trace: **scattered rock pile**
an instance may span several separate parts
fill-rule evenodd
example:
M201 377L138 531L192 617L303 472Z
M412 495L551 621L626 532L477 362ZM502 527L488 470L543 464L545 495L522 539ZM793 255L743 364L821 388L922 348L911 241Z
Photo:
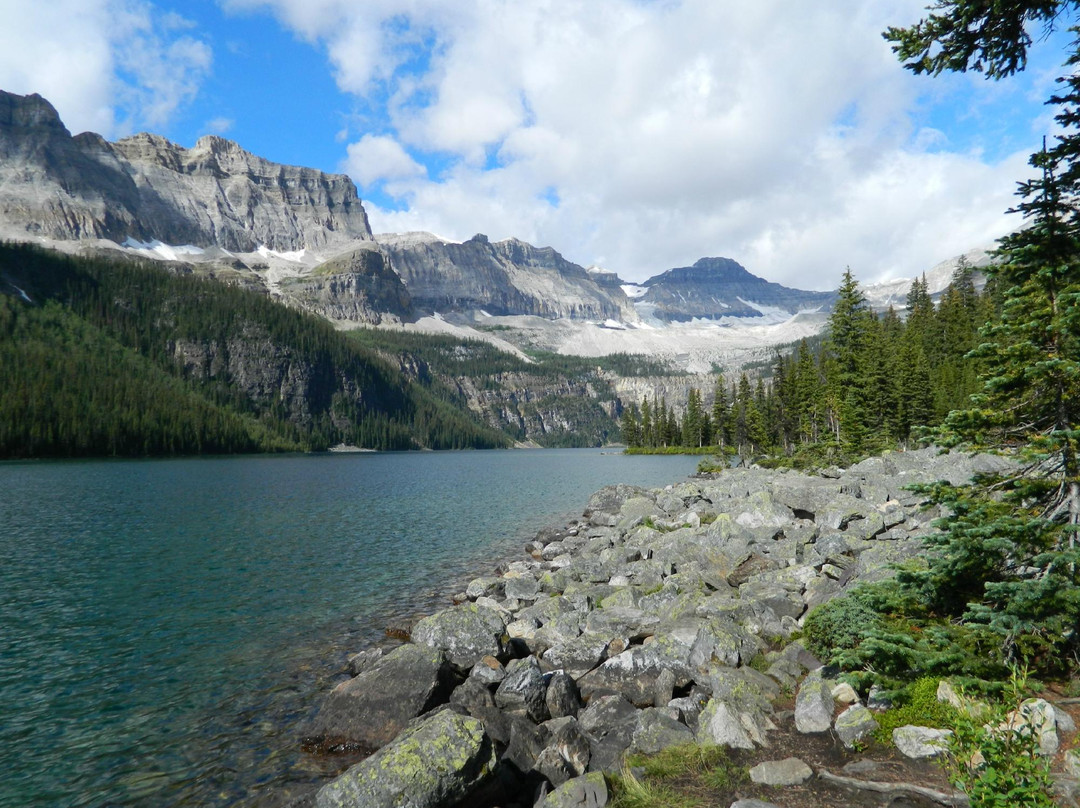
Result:
M501 575L472 580L456 605L418 621L409 642L380 657L370 652L353 659L354 676L331 692L310 730L309 744L325 750L356 749L375 753L302 802L319 806L377 805L444 806L468 794L469 805L601 806L607 799L602 772L619 771L626 752L652 752L693 741L748 750L767 746L777 720L774 705L784 692L795 694L794 721L799 733L835 733L849 749L877 727L874 716L849 687L823 679L819 661L790 637L807 611L857 583L887 577L889 565L917 555L935 516L906 486L943 479L958 483L1001 466L1002 460L920 450L868 460L849 469L813 476L787 471L739 469L653 491L619 484L594 493L581 520L560 529L544 529L526 548L532 558L507 564ZM758 767L751 776L787 783L810 777L806 763L786 760Z

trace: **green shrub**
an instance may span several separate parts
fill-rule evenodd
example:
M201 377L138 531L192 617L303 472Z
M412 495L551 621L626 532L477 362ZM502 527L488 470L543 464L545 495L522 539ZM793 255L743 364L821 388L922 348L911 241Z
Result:
M960 713L951 705L937 700L938 678L922 677L895 694L899 704L877 716L879 727L875 732L875 738L884 744L890 744L893 730L899 727L908 725L925 726L944 729L954 728Z
M824 661L831 662L840 651L854 649L866 637L868 632L882 626L882 620L879 614L856 598L848 596L833 598L815 609L806 617L803 628L803 636L810 651Z
M950 781L969 796L971 808L1012 808L1017 805L1026 808L1052 808L1055 804L1051 796L1053 783L1050 771L1050 759L1039 754L1037 736L1026 726L1011 728L1005 724L1008 709L1017 709L1022 701L1026 675L1014 669L1010 682L1010 699L992 706L989 718L981 712L976 718L969 712L958 712L953 727L954 733L950 740L950 760L948 766Z

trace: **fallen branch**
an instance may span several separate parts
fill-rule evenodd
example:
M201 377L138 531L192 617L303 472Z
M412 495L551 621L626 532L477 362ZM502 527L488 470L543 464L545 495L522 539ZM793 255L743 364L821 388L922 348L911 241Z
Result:
M825 781L849 787L881 793L887 793L899 791L921 796L946 806L953 806L957 808L967 808L970 804L968 797L960 791L949 794L925 787L913 784L901 782L885 782L861 780L861 779L835 775L825 770L820 770L819 777Z

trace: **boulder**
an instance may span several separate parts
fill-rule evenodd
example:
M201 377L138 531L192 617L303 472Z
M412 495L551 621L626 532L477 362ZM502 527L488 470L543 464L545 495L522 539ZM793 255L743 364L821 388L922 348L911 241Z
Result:
M586 734L590 743L589 771L617 771L621 764L623 754L630 745L637 724L638 710L619 694L595 698L578 716L579 725Z
M553 718L571 716L576 717L583 705L579 688L573 678L564 671L556 671L549 680L545 697L548 713Z
M356 676L371 666L383 656L383 649L376 647L361 651L350 656L347 661L347 668L351 676Z
M803 761L793 756L779 761L764 761L750 768L749 775L752 782L763 785L774 786L789 786L800 785L813 777L813 770Z
M559 727L552 728L551 739L548 746L537 757L536 770L554 785L558 785L574 777L580 776L586 772L591 756L591 750L589 740L576 721L572 717L549 722L548 726L559 723Z
M579 678L578 685L584 698L588 700L596 693L618 692L636 706L643 707L651 706L654 702L657 682L659 677L666 667L659 653L650 646L634 646L610 658L597 668Z
M877 729L879 725L870 710L861 704L853 704L836 718L834 728L839 738L846 748L853 749L857 743Z
M591 772L582 776L571 779L556 788L545 797L539 808L604 808L608 805L609 795L605 779L601 772Z
M695 739L692 731L662 709L649 708L641 712L631 738L630 751L647 754L655 754L669 747L693 743Z
M330 693L311 725L309 734L324 748L357 748L370 751L391 742L413 718L443 703L449 698L452 687L452 673L441 651L416 644L407 644L394 649L356 677L340 684Z
M640 640L652 635L659 620L657 616L648 614L642 610L630 607L616 607L608 609L597 609L590 612L585 620L584 632L610 637L621 636L634 640Z
M823 680L820 669L807 674L797 693L795 708L795 722L798 732L806 734L826 733L832 726L835 703L829 685Z
M491 656L485 656L474 665L469 674L469 678L475 679L485 686L497 686L505 679L506 673L504 666L499 660Z
M535 722L540 722L549 718L545 697L546 688L542 671L536 657L529 657L513 660L507 665L505 678L499 685L494 695L495 703L500 709L524 713Z
M548 649L542 656L543 661L554 670L562 669L572 676L579 678L600 665L606 657L611 638L593 634L583 634L569 639Z
M461 801L470 791L490 775L496 762L494 749L479 720L444 710L406 730L392 743L353 767L318 791L315 800L315 808L351 808L360 804L368 808L393 808L406 805L412 808L436 808Z
M479 603L470 603L449 608L422 619L413 627L412 636L414 642L444 651L448 661L459 670L467 671L485 656L498 657L506 653L505 621L500 613Z
M948 748L948 739L953 733L947 730L908 725L894 729L892 736L894 743L900 752L910 758L917 759L935 757L944 754Z

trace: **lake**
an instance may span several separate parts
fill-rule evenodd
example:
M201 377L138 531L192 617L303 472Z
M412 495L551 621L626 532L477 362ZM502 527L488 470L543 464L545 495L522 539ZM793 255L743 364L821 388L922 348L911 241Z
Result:
M698 458L682 456L628 456L595 450L521 451L262 456L170 460L0 463L0 772L0 806L247 806L286 796L334 772L343 763L302 753L299 728L315 711L323 693L341 679L346 655L384 640L385 629L441 607L476 574L491 572L497 560L523 556L522 544L539 529L580 515L592 491L611 483L665 486L693 474Z

